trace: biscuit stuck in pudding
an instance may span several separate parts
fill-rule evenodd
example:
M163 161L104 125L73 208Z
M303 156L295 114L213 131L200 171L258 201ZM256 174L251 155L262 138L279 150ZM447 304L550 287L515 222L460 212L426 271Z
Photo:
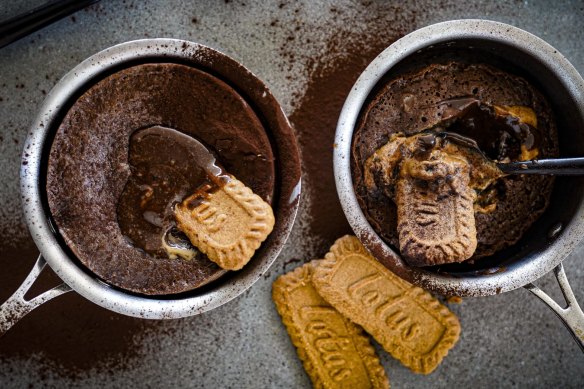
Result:
M474 140L448 130L469 115L473 115L472 109L477 108L492 116L492 120L507 121L514 119L519 124L536 123L534 111L527 107L493 107L473 99L457 99L458 110L446 111L442 121L421 133L408 137L394 135L387 144L379 148L365 163L364 184L372 190L379 185L397 206L397 227L400 253L411 264L417 266L430 266L465 261L473 255L477 244L474 212L488 213L496 210L497 201L492 195L491 185L498 179L504 176L495 163L487 158ZM532 140L521 144L519 160L539 154Z
M428 160L418 161L413 158L403 160L397 185L396 198L398 213L398 228L400 247L400 252L414 265L438 264L463 261L471 257L476 247L476 232L473 205L476 194L469 186L469 165L464 159L453 157L439 151L433 151Z
M464 261L474 266L490 266L505 257L491 256L517 242L547 208L555 179L549 176L525 175L504 176L492 173L492 166L477 166L476 156L464 151L465 145L452 143L460 149L445 150L446 144L439 144L437 148L420 140L415 157L398 152L405 140L425 132L450 132L473 141L490 160L504 163L542 158L553 158L558 156L557 130L550 105L537 89L523 78L487 65L452 62L427 66L419 70L399 75L381 85L364 107L353 135L351 165L355 193L367 220L384 241L396 248L408 263L418 266L425 266ZM421 162L425 157L421 150L425 147L464 159L469 165L469 186L475 193L473 202L476 248L469 258L469 249L458 248L462 255L441 255L444 261L433 258L422 258L403 247L403 213L397 201L398 179L402 163L409 157ZM456 231L444 229L439 239L452 235L460 235ZM428 185L419 178L408 182L419 187ZM446 197L434 196L441 201L448 202ZM430 222L427 217L422 217L421 224Z
M275 222L273 212L270 206L235 177L229 176L226 183L212 190L209 184L187 198L175 207L175 215L179 228L187 235L192 244L223 269L230 270L239 270L247 263L272 230Z

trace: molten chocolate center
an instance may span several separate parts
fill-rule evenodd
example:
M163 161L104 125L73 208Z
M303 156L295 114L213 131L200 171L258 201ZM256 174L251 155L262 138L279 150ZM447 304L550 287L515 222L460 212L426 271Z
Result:
M522 159L522 147L528 151L539 147L539 142L532 127L520 117L504 110L505 107L498 107L486 104L475 98L457 98L443 101L438 104L442 114L442 120L437 126L447 126L447 131L459 134L475 140L479 148L489 159L501 161L508 159L514 161Z
M201 149L201 145L191 137L176 130L158 126L135 131L130 138L129 159L131 174L120 197L117 210L119 224L123 234L130 239L135 246L154 256L167 257L166 252L162 246L162 237L176 225L173 214L173 206L204 185L216 186L223 172L215 163L215 159L208 150ZM174 229L173 235L181 234Z

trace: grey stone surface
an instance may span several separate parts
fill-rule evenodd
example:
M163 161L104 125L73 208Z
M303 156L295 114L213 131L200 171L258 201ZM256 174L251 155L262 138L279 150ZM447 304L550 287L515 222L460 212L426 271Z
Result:
M288 36L285 29L265 29L263 19L290 20L290 7L279 8L279 1L254 3L207 1L139 1L103 0L99 4L60 21L0 51L0 196L0 229L3 239L21 240L26 238L18 201L18 168L21 149L28 127L47 91L70 69L93 53L120 42L147 37L175 37L201 42L224 52L240 61L266 82L289 114L293 113L295 96L301 96L307 81L306 59L290 64L277 52ZM123 364L100 365L74 378L61 375L58 369L47 368L41 355L13 359L0 363L0 387L54 386L87 387L309 387L310 383L280 322L271 300L271 283L286 267L281 264L291 258L304 258L315 254L303 233L306 220L310 217L310 193L305 193L299 220L289 241L272 271L248 292L222 307L201 316L162 323L159 329L141 333L135 340L141 350L137 355L120 356L129 359ZM584 356L553 313L523 289L493 297L470 299L450 307L460 318L463 330L460 341L437 370L430 376L415 375L380 349L382 361L394 388L423 387L584 387ZM440 21L461 18L484 18L510 23L540 36L561 51L582 74L584 70L584 4L580 1L538 1L521 2L461 1L416 1L402 7L418 11L412 29ZM339 25L329 12L332 5L347 12L363 6L359 1L302 2L300 17L317 26ZM584 302L584 244L563 262L577 298ZM309 48L297 43L299 54L317 55L321 44L331 38L334 28L304 29L315 44ZM0 0L0 18L11 16L43 2ZM547 275L538 284L558 299L560 295L552 275ZM350 23L343 28L367 28L360 23Z

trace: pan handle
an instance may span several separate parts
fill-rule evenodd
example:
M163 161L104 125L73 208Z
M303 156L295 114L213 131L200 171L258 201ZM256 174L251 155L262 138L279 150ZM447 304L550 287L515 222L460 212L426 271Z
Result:
M0 338L17 322L28 313L37 307L53 298L72 290L69 286L64 283L53 288L29 300L25 300L25 295L36 280L46 265L46 262L40 254L32 270L20 286L9 299L4 302L0 307Z
M536 296L548 306L560 319L571 333L583 352L584 352L584 314L575 297L569 283L562 264L561 263L553 270L567 305L564 309L558 304L548 295L538 287L531 283L523 286Z

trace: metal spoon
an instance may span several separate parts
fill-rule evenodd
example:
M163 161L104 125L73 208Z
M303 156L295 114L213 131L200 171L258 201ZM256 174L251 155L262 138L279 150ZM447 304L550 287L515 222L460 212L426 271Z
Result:
M54 0L9 19L0 22L0 49L21 38L79 10L100 0Z
M433 132L432 135L445 139L466 147L480 154L487 164L494 164L501 172L501 176L512 174L535 174L548 175L575 176L584 175L584 157L545 159L502 163L493 161L485 155L474 140L456 133L444 131Z
M496 163L497 167L505 174L539 174L550 175L573 176L584 175L584 157L579 157L575 158L568 158L546 159L505 163Z

